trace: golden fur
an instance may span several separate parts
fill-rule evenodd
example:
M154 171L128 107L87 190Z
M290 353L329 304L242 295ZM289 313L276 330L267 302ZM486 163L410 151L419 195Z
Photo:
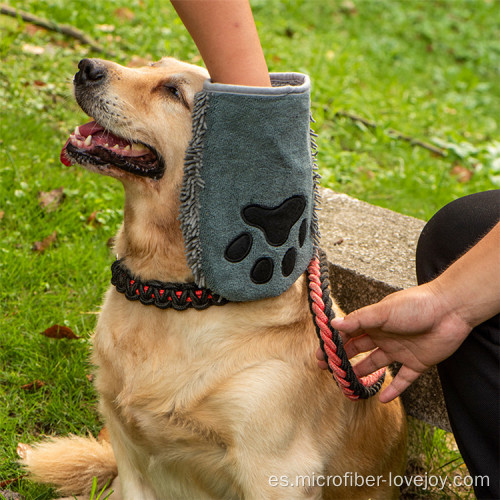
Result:
M379 488L324 488L306 483L304 487L270 486L269 477L323 476L355 473L365 476L403 473L405 457L405 419L399 400L382 405L377 397L354 403L343 396L328 372L319 369L314 356L318 343L308 306L306 284L304 275L284 294L276 298L244 303L233 303L200 311L161 310L129 301L112 287L107 292L94 337L92 359L96 366L96 386L100 396L100 407L109 432L121 483L112 500L271 499L398 498L398 491L383 482ZM105 61L110 83L93 99L113 102L113 115L99 115L99 107L86 111L116 134L154 146L165 157L166 173L160 181L138 177L113 167L89 168L121 179L126 193L124 223L116 239L116 251L135 276L166 281L188 281L193 278L186 263L178 216L179 193L182 179L184 153L191 135L191 110L194 96L208 75L203 69L168 58L147 68L130 69ZM89 471L103 482L114 477L112 452L101 443L76 437L62 438L26 452L25 462L37 479L55 483L66 494L85 494L89 488L89 472L64 482L66 468L82 467L86 457L102 456L102 473ZM162 92L162 85L173 79L180 86L186 105ZM57 447L57 453L44 461L44 447Z

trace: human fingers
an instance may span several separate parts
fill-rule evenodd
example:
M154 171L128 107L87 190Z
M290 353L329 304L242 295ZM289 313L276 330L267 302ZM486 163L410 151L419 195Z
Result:
M318 348L316 352L316 358L318 361L318 363L317 363L319 367L320 368L324 370L328 369L328 365L325 359L323 351L322 352L321 348Z
M421 373L414 370L404 365L403 365L397 374L392 381L380 394L379 399L382 403L386 403L391 401L402 394L421 374Z
M390 357L381 349L377 348L353 366L354 372L358 377L362 377L370 374L381 368L382 368L390 364L394 360Z
M331 321L331 325L336 329L341 331L344 339L352 338L364 334L366 330L380 327L385 323L387 316L387 311L385 305L381 302L379 303L364 307L353 312L342 318L335 318Z
M349 340L344 346L345 351L349 359L350 358L360 353L370 351L376 348L377 346L373 341L370 336L365 334Z

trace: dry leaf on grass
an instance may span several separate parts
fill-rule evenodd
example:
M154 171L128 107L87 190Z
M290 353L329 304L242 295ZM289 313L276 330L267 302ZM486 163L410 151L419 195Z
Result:
M118 18L124 20L132 20L136 17L135 16L134 12L129 8L125 7L119 7L121 8L117 8L114 12L114 15Z
M48 248L56 241L57 236L57 232L55 230L53 233L45 238L41 241L39 241L35 242L32 248L32 250L37 252L42 253Z
M102 224L97 218L98 211L95 211L91 213L87 219L87 224L95 227L97 226L101 226Z
M22 475L12 478L6 480L0 481L0 488L4 488L9 485L15 483L24 478L28 475L26 474L22 474ZM0 490L0 495L4 495L5 495L6 491L7 493L11 493L10 490L2 490L4 489ZM21 496L15 497L7 497L5 498L10 498L14 499L16 498L23 499L25 498ZM22 445L23 447L32 448L28 446L30 445L23 445L25 444ZM19 494L15 493L12 494L17 495ZM19 446L18 449L19 451Z
M80 337L78 336L68 327L56 324L47 329L43 332L41 334L47 337L57 339L67 338L68 339L79 339Z
M39 206L47 212L51 212L56 210L64 199L65 197L63 186L59 188L55 189L48 192L40 191L38 195Z
M473 171L472 171L465 167L457 164L451 169L451 175L457 178L457 181L461 183L466 183L470 181L473 175Z
M31 36L35 35L36 34L41 31L43 32L48 31L44 28L31 23L26 23L24 29L25 33Z
M39 380L36 380L32 382L21 386L21 389L28 391L36 390L46 385L47 384L43 381Z

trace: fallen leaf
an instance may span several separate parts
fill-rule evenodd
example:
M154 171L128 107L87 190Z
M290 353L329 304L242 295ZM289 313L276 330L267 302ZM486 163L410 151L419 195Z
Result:
M121 8L117 8L114 12L114 15L120 19L125 20L132 20L136 17L135 16L134 12L129 8L125 7L119 7Z
M36 25L30 23L26 23L28 24L25 24L24 31L31 36L35 35L37 32L42 31L44 32L47 31L46 29Z
M45 238L41 241L39 241L35 242L32 248L33 251L38 251L36 252L42 253L54 243L57 237L57 233L55 230L53 233Z
M28 44L24 44L22 47L23 52L34 55L40 55L44 53L45 52L45 48L40 46L36 46Z
M86 374L86 377L88 381L92 383L94 380L94 374Z
M61 188L54 189L48 192L40 191L38 195L39 206L47 212L54 212L65 198L64 189L63 187L59 187Z
M0 219L1 221L4 217L5 213L2 209L2 211L0 211Z
M47 85L46 83L40 80L37 80L33 81L33 84L38 87L43 87Z
M472 171L461 165L455 165L451 170L451 175L457 178L457 181L461 183L465 183L470 181L473 175L473 171Z
M97 211L93 211L87 219L87 224L90 225L96 226L100 226L103 224L97 220Z
M21 386L21 389L28 391L36 390L46 385L46 383L40 380L36 380L32 382Z
M68 327L56 324L47 329L43 332L41 334L47 337L57 339L67 338L68 339L76 339L80 338Z
M58 47L63 47L65 48L70 47L79 53L81 53L81 50L78 49L78 47L64 39L59 39L61 40L55 40L52 44Z
M342 238L340 238L333 243L333 245L339 245L343 243L344 239L345 238L340 237Z

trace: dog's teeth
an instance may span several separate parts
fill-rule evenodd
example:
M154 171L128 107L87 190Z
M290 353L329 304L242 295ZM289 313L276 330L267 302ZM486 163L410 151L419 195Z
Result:
M92 137L90 134L85 140L84 144L86 145L84 146L90 146L92 141Z
M77 126L74 131L74 135L77 136L81 135L80 134L79 127Z
M106 142L104 146L107 148L109 148L109 144L107 143Z
M147 149L144 145L137 143L133 143L131 148L133 151L142 152L147 150Z
M84 141L78 140L75 141L75 142L77 146L81 148L82 147L84 146Z
M130 145L127 145L124 149L124 151L130 151L131 147L130 149Z
M114 149L118 150L119 149L119 145L117 144L115 144L112 149Z

